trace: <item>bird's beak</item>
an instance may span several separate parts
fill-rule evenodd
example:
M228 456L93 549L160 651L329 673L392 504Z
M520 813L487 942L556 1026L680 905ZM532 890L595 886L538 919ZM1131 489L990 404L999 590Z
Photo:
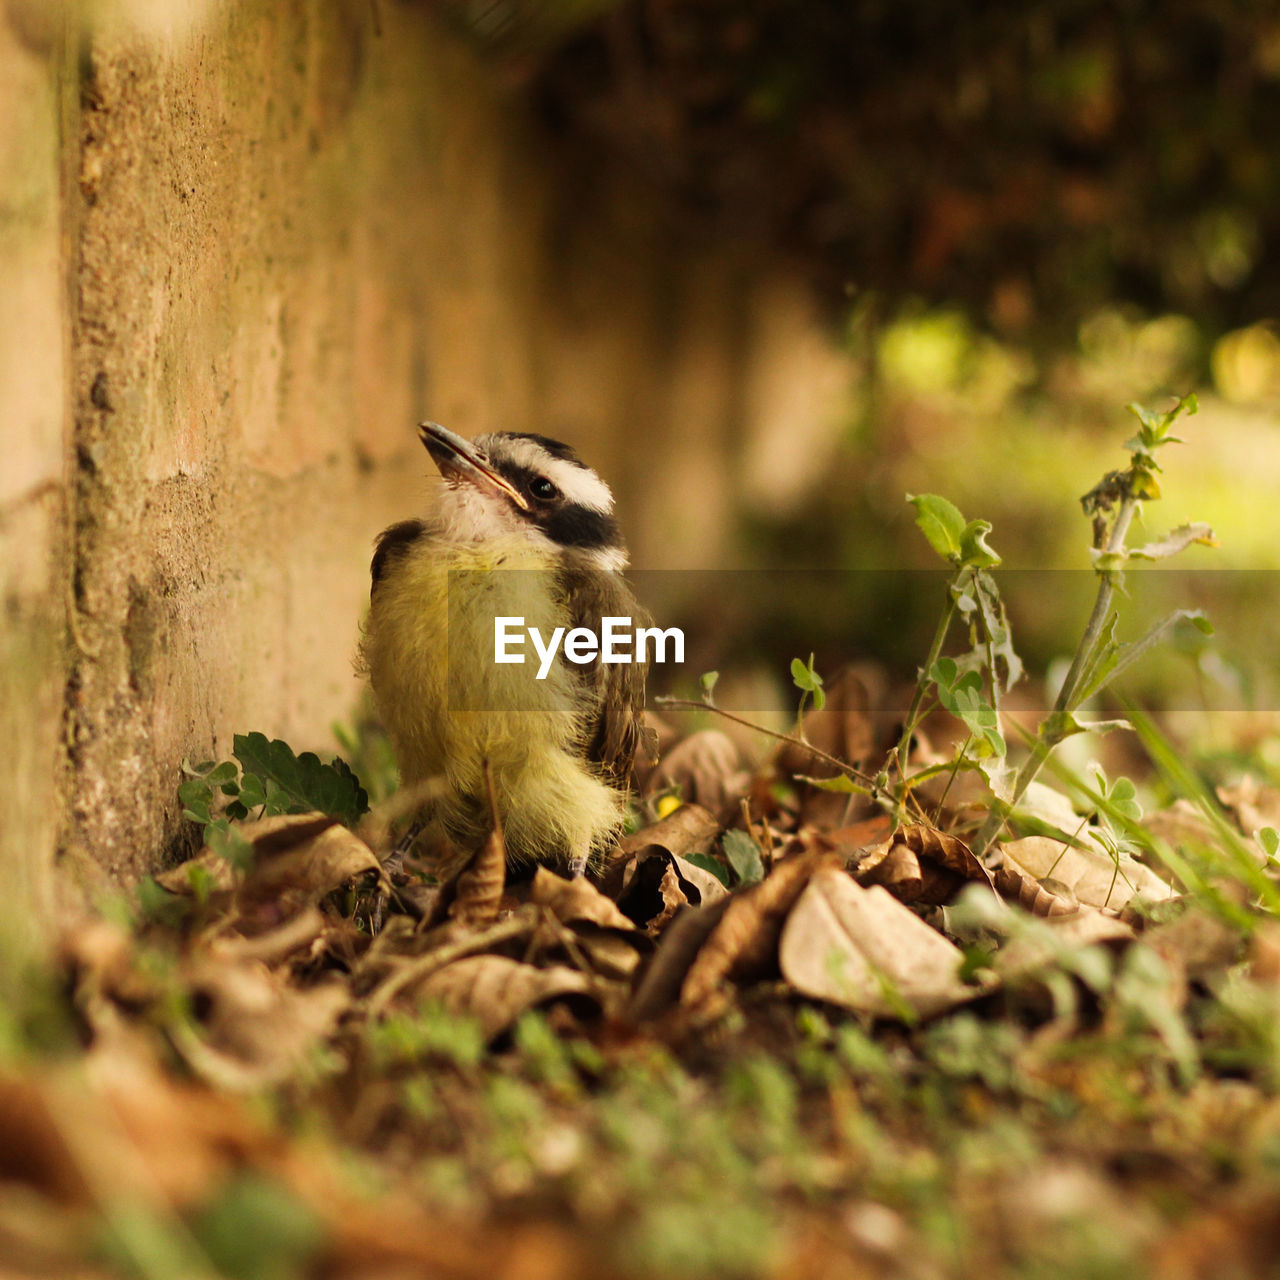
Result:
M488 490L507 498L521 510L527 511L530 507L524 497L504 478L493 470L484 454L469 441L433 422L422 422L418 428L420 438L446 480L466 482L482 490Z

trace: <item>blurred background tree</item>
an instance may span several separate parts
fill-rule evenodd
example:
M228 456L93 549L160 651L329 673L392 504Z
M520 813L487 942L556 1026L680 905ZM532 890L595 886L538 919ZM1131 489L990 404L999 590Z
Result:
M1270 324L1280 307L1280 11L1269 5L1176 0L1158 6L1053 0L956 6L941 0L525 0L449 0L445 11L491 58L556 139L564 180L588 190L603 167L623 167L660 195L663 214L692 242L741 245L745 258L781 260L811 288L847 363L848 378L825 430L789 446L815 455L801 486L744 477L736 518L740 563L867 570L928 565L930 554L913 529L903 493L936 490L996 524L995 543L1012 566L1086 569L1087 531L1073 500L1120 460L1124 403L1199 390L1205 409L1170 466L1159 526L1202 518L1218 529L1224 550L1198 553L1195 566L1274 568L1280 555L1273 495L1280 478L1275 412L1280 405L1280 342ZM813 611L813 644L882 654L902 648L913 588L878 574L852 608L866 624L851 638L845 614L823 635L823 612ZM1050 657L1060 625L1056 592L1040 592L1022 627L1023 640Z

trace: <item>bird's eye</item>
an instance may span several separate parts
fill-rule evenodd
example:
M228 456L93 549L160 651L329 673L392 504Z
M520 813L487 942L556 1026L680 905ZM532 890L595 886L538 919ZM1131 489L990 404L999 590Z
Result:
M559 491L553 483L544 477L537 477L530 484L530 494L541 501L550 501L559 496Z

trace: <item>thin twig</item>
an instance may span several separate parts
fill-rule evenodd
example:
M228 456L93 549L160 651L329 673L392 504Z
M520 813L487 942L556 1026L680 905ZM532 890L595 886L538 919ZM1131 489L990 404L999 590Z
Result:
M515 938L535 927L536 922L531 921L527 912L518 912L486 929L471 934L453 943L439 947L417 958L387 977L371 992L364 1002L367 1016L378 1017L397 994L413 982L426 977L456 960Z
M710 703L695 700L669 697L659 697L654 700L657 705L679 709L708 710L732 722L761 733L780 741L789 743L831 765L852 778L874 789L875 779L836 757L791 734L785 734L755 723Z

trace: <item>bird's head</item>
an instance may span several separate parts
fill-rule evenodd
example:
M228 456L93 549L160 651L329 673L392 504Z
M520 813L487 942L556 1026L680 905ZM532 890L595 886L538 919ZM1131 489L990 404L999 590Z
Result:
M626 552L613 511L613 497L608 485L565 444L536 434L496 432L469 441L434 423L421 423L418 432L447 485L436 516L443 534L456 540L471 542L520 532L558 549L574 549L587 555L603 569L618 570L626 566Z

